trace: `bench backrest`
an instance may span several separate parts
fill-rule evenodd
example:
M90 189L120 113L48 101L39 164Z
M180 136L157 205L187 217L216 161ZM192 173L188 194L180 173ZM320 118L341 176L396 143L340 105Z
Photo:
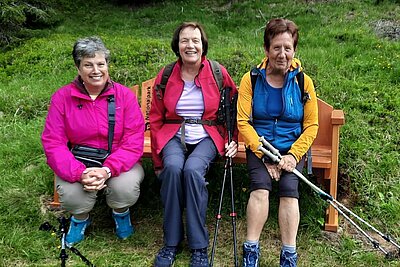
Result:
M140 97L140 104L143 116L144 116L145 124L146 125L145 132L145 136L150 136L150 129L149 114L151 105L152 93L152 89L155 79L155 78L142 82Z
M331 146L332 135L332 131L331 116L333 109L333 107L322 100L318 98L318 117L319 127L317 136L313 144L316 145L324 145Z
M333 107L324 101L318 98L319 118L319 130L316 138L314 141L313 145L328 146L332 146L332 136L334 133L333 129L334 125L344 125L344 116L342 110L334 110ZM139 90L139 86L137 85L133 86L132 89L138 97L142 112L143 113L146 125L146 136L149 136L149 113L151 104L152 92L152 88L155 82L155 78L153 78L142 82L140 93ZM242 141L242 139L239 135L239 141Z

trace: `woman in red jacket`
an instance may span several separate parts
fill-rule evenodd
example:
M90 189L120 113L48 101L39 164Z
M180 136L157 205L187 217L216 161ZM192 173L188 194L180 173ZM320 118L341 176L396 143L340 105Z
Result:
M208 197L206 175L210 164L218 154L233 158L237 152L237 144L233 141L228 145L226 130L223 125L217 124L217 119L220 100L220 91L214 78L210 63L206 58L208 47L208 41L202 26L194 22L181 24L175 31L171 44L172 49L178 57L164 90L159 89L164 69L159 72L155 82L150 113L151 142L154 168L157 176L161 183L161 197L164 209L163 229L164 233L164 246L158 253L155 260L155 266L172 266L180 243L184 238L184 230L182 216L186 206L186 230L188 242L192 254L189 266L208 266L207 248L209 240L206 225L206 214ZM221 66L223 78L223 88L232 87L232 96L236 91L236 86L225 68Z

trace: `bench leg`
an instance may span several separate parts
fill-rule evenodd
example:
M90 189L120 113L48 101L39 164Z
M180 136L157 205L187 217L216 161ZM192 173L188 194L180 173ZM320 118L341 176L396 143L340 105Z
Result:
M59 196L56 189L56 179L54 175L54 183L53 196L53 200L50 204L52 208L58 208L60 207Z
M337 232L338 228L338 214L337 210L330 205L329 206L326 211L325 230L328 231L333 232ZM337 195L337 172L328 170L324 170L324 177L325 179L329 179L329 193L332 197L336 199Z

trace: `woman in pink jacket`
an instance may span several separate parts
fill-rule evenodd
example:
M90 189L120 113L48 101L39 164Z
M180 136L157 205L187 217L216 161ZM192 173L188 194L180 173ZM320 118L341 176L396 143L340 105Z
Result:
M83 240L86 227L90 224L89 213L95 204L97 194L101 189L106 196L107 203L112 209L112 216L116 224L116 234L119 238L124 239L130 236L134 230L131 223L129 207L135 204L140 194L140 184L144 177L144 172L140 163L140 159L143 153L144 133L144 120L135 95L126 87L111 80L108 73L109 51L97 36L77 40L72 53L78 74L74 81L56 91L51 98L50 106L42 135L42 142L48 164L56 175L56 186L63 208L72 214L70 227L66 237L68 247ZM78 145L107 151L109 147L109 101L115 103L115 122L111 150L107 158L99 165L94 167L77 159L70 150Z
M233 140L229 145L225 127L217 122L218 111L220 102L220 91L215 79L209 62L206 58L208 43L204 30L197 22L182 23L174 33L171 46L178 59L173 68L164 89L160 89L164 69L158 74L153 91L151 110L149 115L151 134L151 142L154 168L161 183L161 198L164 209L163 229L164 235L164 245L156 256L154 266L159 267L172 266L180 243L184 240L183 212L186 207L186 230L188 245L191 250L190 267L208 266L207 248L209 242L206 224L206 214L208 197L206 175L211 161L215 159L218 154L233 157L237 154L237 144ZM223 88L232 87L231 96L236 92L236 86L225 68L221 65L221 70L223 78Z

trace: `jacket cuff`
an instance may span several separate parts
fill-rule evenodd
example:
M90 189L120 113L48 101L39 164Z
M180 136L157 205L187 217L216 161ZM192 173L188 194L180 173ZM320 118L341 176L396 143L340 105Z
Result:
M296 155L290 152L288 152L288 156L289 155L293 156L297 164L299 161L299 160L296 156Z

